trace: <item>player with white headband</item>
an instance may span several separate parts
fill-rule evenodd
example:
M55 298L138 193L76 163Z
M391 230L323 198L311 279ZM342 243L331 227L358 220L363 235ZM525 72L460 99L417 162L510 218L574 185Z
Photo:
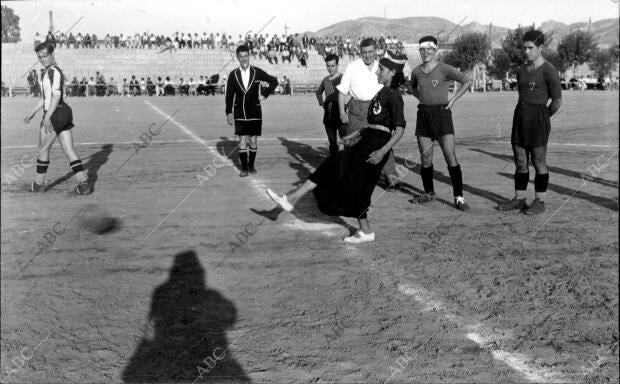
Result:
M455 103L468 89L472 81L470 76L449 65L437 60L437 39L432 36L424 36L419 41L419 50L423 63L412 70L410 85L412 94L419 100L415 135L416 133L422 163L421 174L425 193L419 197L413 199L412 202L421 203L433 201L435 197L433 182L433 166L432 162L434 141L438 141L447 164L453 188L455 208L465 211L470 209L463 196L463 185L461 168L456 158L454 139L454 130L451 109ZM458 81L461 85L454 95L449 99L449 87L450 81Z

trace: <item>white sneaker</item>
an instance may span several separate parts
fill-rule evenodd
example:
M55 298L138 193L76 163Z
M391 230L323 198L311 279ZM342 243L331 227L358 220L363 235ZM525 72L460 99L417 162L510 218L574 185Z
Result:
M288 201L285 194L282 197L278 196L275 192L270 189L267 189L266 192L269 197L279 206L284 210L287 212L291 212L292 211L294 207Z
M351 243L359 243L370 242L375 240L375 232L367 234L360 230L358 230L354 235L350 236L344 238L344 242Z

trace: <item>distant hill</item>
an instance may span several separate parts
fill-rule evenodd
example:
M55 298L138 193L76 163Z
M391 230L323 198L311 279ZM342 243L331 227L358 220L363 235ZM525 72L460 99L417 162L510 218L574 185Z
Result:
M343 21L321 29L313 34L322 35L334 35L355 38L359 36L389 36L396 35L402 42L415 43L423 36L428 34L439 36L440 40L445 39L444 43L449 43L462 34L468 32L476 32L489 33L489 26L465 19L462 25L453 22L439 17L411 17L396 19L385 19L377 17L367 17L359 19ZM595 37L603 48L607 47L618 41L619 27L619 18L600 20L592 23L591 28ZM553 37L551 46L555 47L563 36L576 29L588 29L589 23L583 22L570 24L549 20L538 26L545 32L551 32ZM506 35L510 28L493 25L491 29L491 45L496 48L501 47L501 41Z

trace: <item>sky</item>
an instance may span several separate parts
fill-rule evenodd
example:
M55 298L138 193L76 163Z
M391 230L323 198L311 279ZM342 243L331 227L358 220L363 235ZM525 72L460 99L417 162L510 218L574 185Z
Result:
M225 32L235 37L248 31L257 32L264 27L262 33L283 34L287 25L289 32L315 31L341 21L373 16L393 19L414 16L431 16L440 17L458 23L466 16L465 24L474 21L484 24L492 23L498 26L513 28L519 25L539 24L550 19L568 24L578 22L619 17L619 0L440 0L319 0L315 1L283 0L176 0L39 0L35 1L2 1L2 5L11 7L19 17L23 40L30 39L36 31L46 32L49 27L49 10L53 11L54 28L65 32L77 21L71 32L96 33L100 39L107 34L123 34L147 31L159 34L170 35L176 31L188 33Z

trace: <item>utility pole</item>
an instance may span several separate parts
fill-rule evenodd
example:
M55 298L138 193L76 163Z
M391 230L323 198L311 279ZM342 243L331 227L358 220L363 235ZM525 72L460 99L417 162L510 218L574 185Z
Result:
M290 28L285 22L284 26L285 32L285 36L288 36L288 29Z
M53 32L54 31L53 20L53 13L50 9L49 14L49 23L50 25L49 30Z

